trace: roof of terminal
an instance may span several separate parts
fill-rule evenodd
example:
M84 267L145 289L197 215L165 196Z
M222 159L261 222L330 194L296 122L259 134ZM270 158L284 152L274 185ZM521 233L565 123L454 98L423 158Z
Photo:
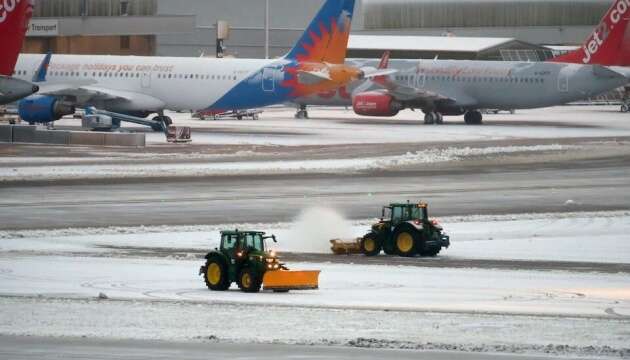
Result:
M478 52L493 48L517 40L513 38L464 37L450 36L401 36L379 35L351 35L349 40L348 49L375 50L390 50L394 51L398 50L409 51L440 51L463 52Z

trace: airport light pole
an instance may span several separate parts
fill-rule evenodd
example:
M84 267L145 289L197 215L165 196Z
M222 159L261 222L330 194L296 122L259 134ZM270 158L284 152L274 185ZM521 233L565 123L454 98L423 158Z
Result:
M265 59L269 59L269 0L265 0Z

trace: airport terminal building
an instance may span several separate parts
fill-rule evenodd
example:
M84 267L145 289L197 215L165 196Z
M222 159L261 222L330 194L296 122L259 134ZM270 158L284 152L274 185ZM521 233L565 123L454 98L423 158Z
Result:
M216 23L225 20L230 26L229 38L225 40L226 54L231 56L262 58L265 54L265 0L41 0L37 0L35 17L25 48L27 52L41 52L50 49L57 53L94 53L175 56L216 56ZM584 39L597 23L610 5L611 0L582 0L569 2L564 0L486 0L482 1L460 0L357 0L352 34L364 36L375 35L379 37L351 41L349 56L375 56L390 43L383 35L410 36L488 37L497 39L489 47L469 48L462 54L455 41L453 47L440 52L423 43L422 38L399 38L398 42L409 43L397 55L401 57L424 57L441 54L441 58L496 58L502 49L534 49L540 45L577 45ZM276 57L286 53L324 0L268 0L269 8L270 45L269 56ZM358 44L368 42L372 45L370 49L361 48Z

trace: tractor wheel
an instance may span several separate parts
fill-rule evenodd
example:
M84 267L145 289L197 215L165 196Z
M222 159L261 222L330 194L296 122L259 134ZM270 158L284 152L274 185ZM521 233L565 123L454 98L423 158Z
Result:
M207 261L205 269L204 278L206 284L208 288L212 290L223 291L228 289L230 285L228 278L227 266L224 261L224 260L219 257L215 256L214 257L210 257Z
M381 243L376 235L372 233L368 233L361 239L360 248L362 253L367 256L374 256L378 255L381 251L382 244Z
M238 283L239 288L244 292L259 292L262 284L262 280L261 277L257 275L255 271L249 268L243 268L239 274Z
M408 224L400 224L395 230L392 236L395 252L400 256L410 257L415 255L417 250L416 247L420 240L420 236L419 231L412 226Z

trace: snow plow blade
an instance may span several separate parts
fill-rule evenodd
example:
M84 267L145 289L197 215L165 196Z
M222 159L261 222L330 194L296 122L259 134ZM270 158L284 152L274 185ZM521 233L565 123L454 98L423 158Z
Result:
M264 274L263 281L263 289L268 290L281 291L318 289L318 279L320 271L318 270L297 271L285 270L276 270L274 271L268 271Z
M335 255L349 254L354 254L361 253L360 244L361 238L354 239L350 239L346 240L340 239L334 239L330 240L331 245L332 243L331 250Z

